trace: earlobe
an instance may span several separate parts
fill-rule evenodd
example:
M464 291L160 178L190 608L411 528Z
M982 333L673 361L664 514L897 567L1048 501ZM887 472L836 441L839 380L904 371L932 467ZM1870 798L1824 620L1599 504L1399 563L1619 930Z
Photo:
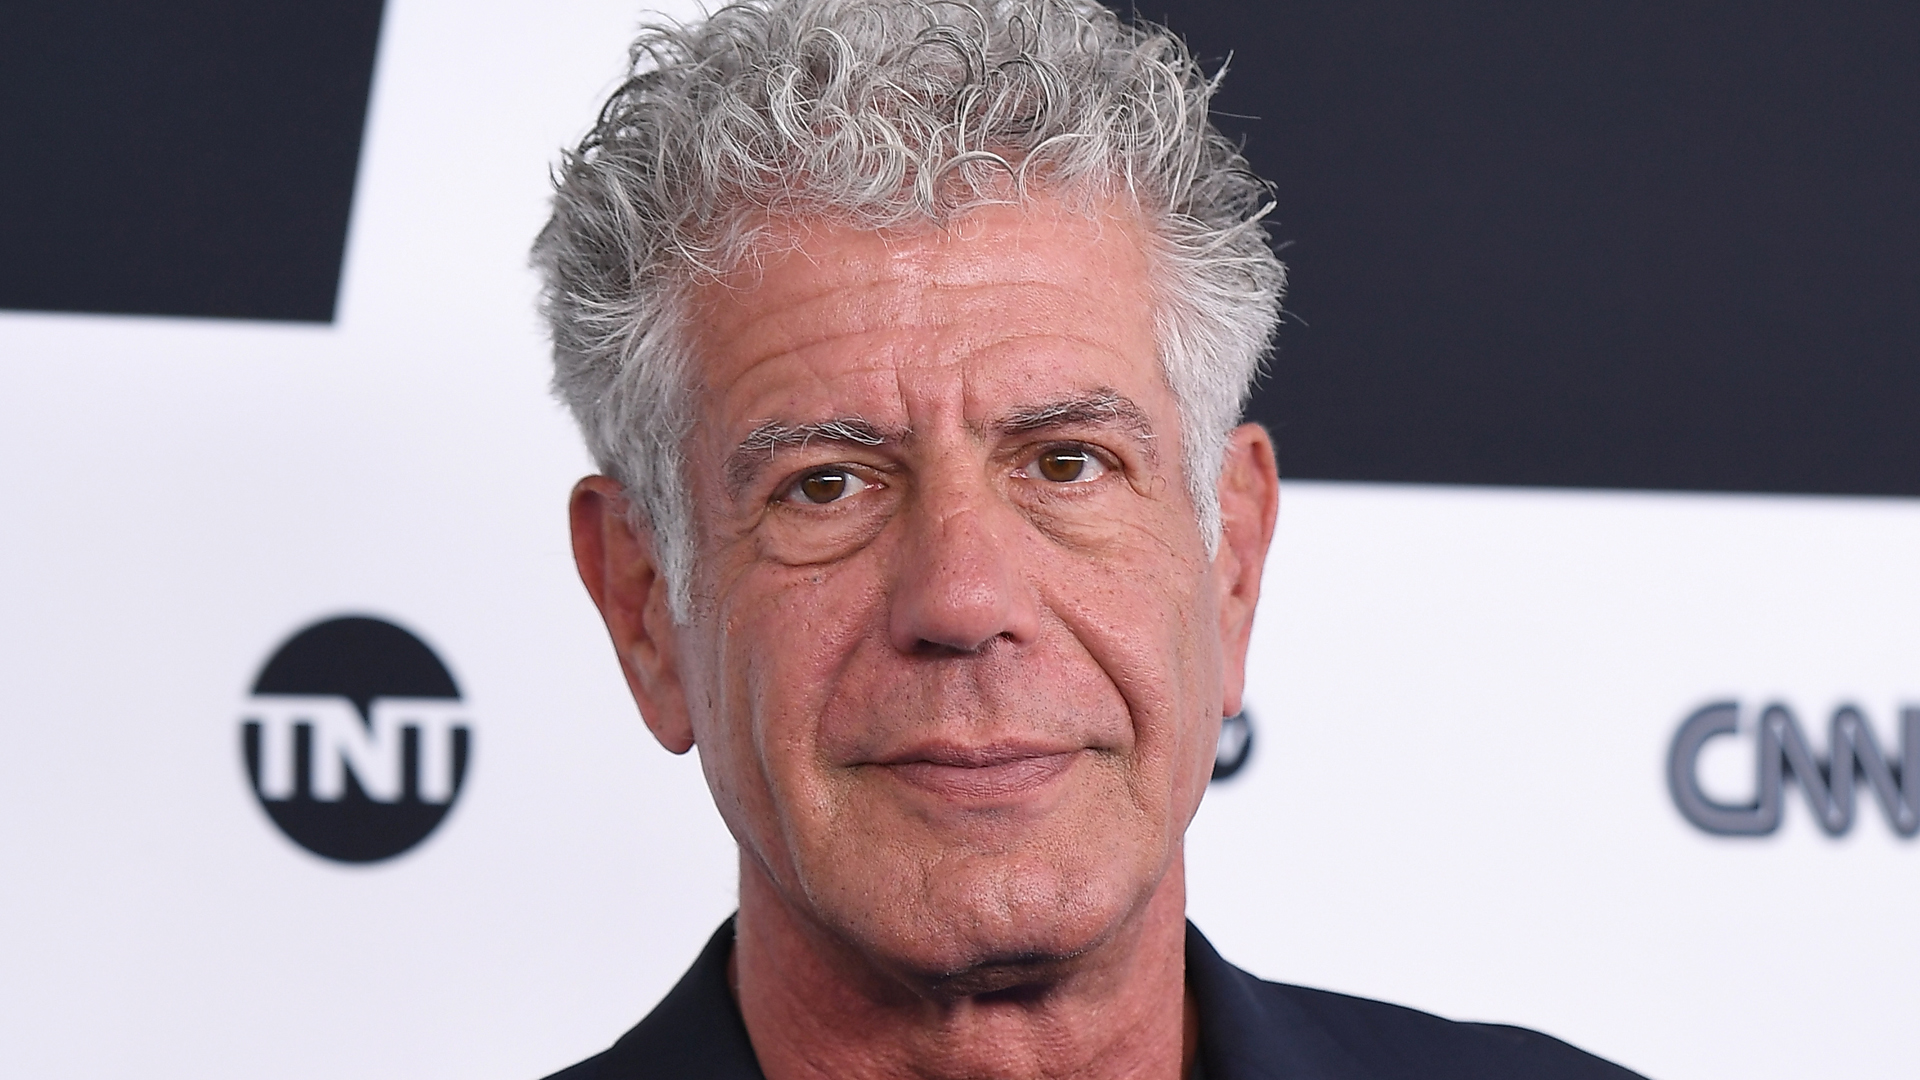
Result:
M1241 711L1246 659L1264 565L1273 538L1279 503L1279 480L1273 443L1268 431L1256 423L1242 424L1230 435L1218 488L1222 521L1222 536L1215 562L1220 595L1219 606L1223 670L1223 715Z
M573 549L577 570L607 627L628 685L647 725L661 744L674 753L684 753L695 744L680 675L678 626L673 622L667 600L667 584L654 558L651 537L630 522L627 501L618 481L599 475L583 478L573 489L569 507Z

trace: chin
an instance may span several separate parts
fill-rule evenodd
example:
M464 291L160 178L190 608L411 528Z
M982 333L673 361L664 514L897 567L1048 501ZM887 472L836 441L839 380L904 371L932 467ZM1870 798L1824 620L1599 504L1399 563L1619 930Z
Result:
M1104 944L1123 933L1158 885L1158 875L1128 875L1111 863L1061 867L1035 852L1007 864L1006 858L941 860L935 868L921 867L889 875L878 865L834 891L863 905L820 904L815 910L875 964L937 996L970 996L1050 983L1065 977Z

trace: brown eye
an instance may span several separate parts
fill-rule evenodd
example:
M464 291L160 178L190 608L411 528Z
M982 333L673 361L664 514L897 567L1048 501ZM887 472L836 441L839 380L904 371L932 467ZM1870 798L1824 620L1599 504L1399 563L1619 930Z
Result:
M1026 471L1028 475L1054 483L1064 484L1090 481L1105 473L1105 465L1087 449L1072 447L1056 447L1048 450L1039 455Z
M847 485L845 474L814 474L801 481L801 491L809 502L824 503L833 501L841 496Z
M1079 478L1085 470L1088 463L1088 457L1083 451L1057 450L1042 454L1038 460L1039 473L1047 480L1059 483L1071 482Z
M788 499L813 504L826 504L835 502L866 488L868 484L853 473L845 469L832 468L810 472L799 479L788 492Z

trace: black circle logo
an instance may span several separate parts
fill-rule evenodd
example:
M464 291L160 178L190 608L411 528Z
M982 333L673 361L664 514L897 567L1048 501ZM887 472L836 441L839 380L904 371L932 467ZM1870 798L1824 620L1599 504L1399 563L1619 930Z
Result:
M347 863L369 863L398 856L422 842L448 814L462 787L472 747L471 725L451 673L430 648L408 630L377 618L353 616L329 619L301 629L282 645L260 671L241 721L244 759L255 795L268 816L290 840L318 856Z

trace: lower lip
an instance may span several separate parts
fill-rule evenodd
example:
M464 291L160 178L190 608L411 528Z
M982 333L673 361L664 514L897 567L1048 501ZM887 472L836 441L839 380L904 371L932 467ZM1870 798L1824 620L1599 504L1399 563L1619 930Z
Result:
M956 766L917 761L886 766L889 772L911 785L940 796L963 801L998 801L1026 794L1043 787L1069 769L1078 755L1071 752L1023 758L1000 764L976 767Z

